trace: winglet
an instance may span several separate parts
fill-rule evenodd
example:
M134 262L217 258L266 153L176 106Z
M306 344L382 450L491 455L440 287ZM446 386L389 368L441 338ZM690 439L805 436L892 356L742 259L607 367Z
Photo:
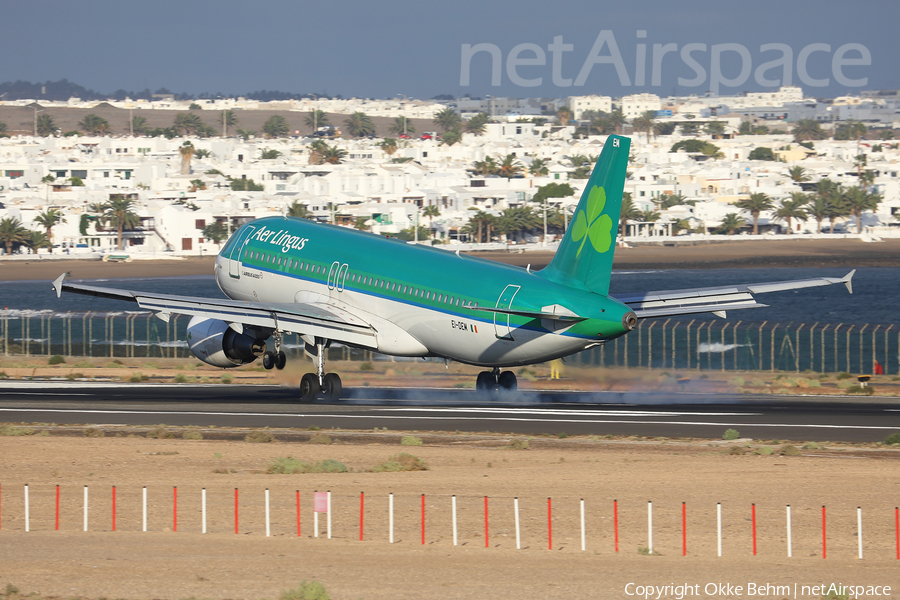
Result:
M852 286L852 278L856 271L855 269L849 273L840 280L847 286L848 292L852 294L853 293Z
M62 286L64 280L69 273L67 272L62 273L57 279L53 281L52 285L52 289L57 292L57 298L61 298Z

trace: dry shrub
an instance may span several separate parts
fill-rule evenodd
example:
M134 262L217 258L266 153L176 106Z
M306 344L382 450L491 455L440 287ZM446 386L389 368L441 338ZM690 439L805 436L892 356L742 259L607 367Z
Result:
M333 440L327 434L321 433L317 433L312 435L308 441L313 444L323 444L327 445L333 443Z
M166 439L173 438L175 435L169 432L164 425L160 425L150 429L146 435L147 438L152 439Z
M402 453L389 457L388 460L377 465L373 468L373 472L391 472L414 471L421 471L428 470L427 464L416 456L406 453Z
M261 430L254 430L245 437L245 441L251 443L270 443L275 441L275 437L271 434L265 431Z

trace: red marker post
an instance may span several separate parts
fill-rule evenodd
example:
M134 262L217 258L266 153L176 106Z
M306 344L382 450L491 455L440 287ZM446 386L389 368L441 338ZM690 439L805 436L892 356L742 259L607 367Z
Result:
M757 539L756 520L756 516L755 503L751 504L752 510L752 546L753 556L757 555Z
M683 548L683 556L686 556L686 504L684 501L682 504L682 528L683 536L682 534Z
M900 560L900 507L895 507L895 520L896 542L896 555L898 560Z
M421 494L421 544L424 545L425 543L425 494Z
M825 559L827 555L826 554L826 508L824 504L822 507L822 537L823 555L823 559Z
M300 494L298 489L296 492L296 507L297 529L297 536L300 537L301 535L301 521L300 498Z

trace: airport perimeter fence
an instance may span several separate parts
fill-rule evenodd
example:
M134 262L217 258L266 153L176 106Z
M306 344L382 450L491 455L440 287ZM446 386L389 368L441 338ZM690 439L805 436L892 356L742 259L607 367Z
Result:
M879 369L885 374L900 374L900 326L892 324L796 323L756 322L701 319L640 320L636 330L625 336L583 352L570 359L575 364L616 368L648 368L682 370L817 372L845 372L874 375ZM8 309L0 312L0 352L4 356L34 356L168 358L191 357L186 340L187 316L173 314L167 323L146 312L104 312L68 313ZM379 354L336 345L329 350L329 360L378 360ZM285 335L284 348L290 358L302 356L303 343L298 334Z

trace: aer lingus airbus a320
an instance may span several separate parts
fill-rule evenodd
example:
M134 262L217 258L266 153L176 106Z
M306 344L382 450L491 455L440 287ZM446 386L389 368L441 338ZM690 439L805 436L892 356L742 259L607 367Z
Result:
M339 375L325 372L325 349L332 341L395 356L444 358L487 368L476 377L478 391L516 390L516 375L502 368L542 362L572 354L627 334L636 327L638 319L709 312L725 317L725 311L759 307L752 294L841 283L850 288L851 273L843 277L609 296L609 286L630 143L629 137L609 136L580 200L571 224L550 264L538 272L303 219L270 217L249 222L235 231L216 259L215 278L229 300L166 295L67 283L64 274L53 283L56 293L69 292L132 301L167 321L172 313L193 315L187 330L188 347L200 360L215 366L232 369L262 357L266 368L284 368L283 334L301 334L307 353L316 360L317 370L301 378L301 401L339 399L342 389ZM274 352L267 350L267 339L273 338Z

